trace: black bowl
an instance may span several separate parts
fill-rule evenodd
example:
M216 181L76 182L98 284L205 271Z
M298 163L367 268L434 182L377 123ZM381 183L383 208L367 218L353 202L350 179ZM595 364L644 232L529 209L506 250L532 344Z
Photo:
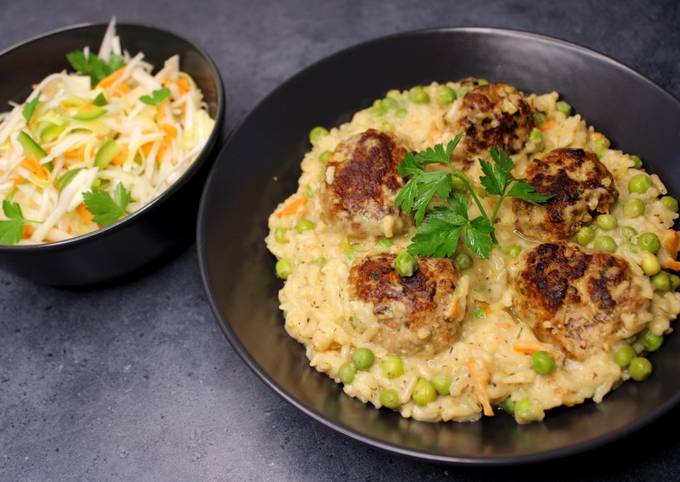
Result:
M451 463L496 464L536 461L587 450L633 431L670 409L680 398L679 337L670 335L661 351L652 355L655 373L646 383L627 382L599 404L592 403L549 412L544 422L520 426L503 413L476 423L426 423L403 419L398 414L373 408L344 395L337 384L308 366L303 347L285 333L276 296L281 283L273 276L274 260L264 247L268 214L296 188L300 160L308 148L307 133L315 125L335 126L350 119L351 114L392 88L403 88L420 83L475 76L514 84L527 91L546 92L554 89L562 93L574 108L625 151L639 154L651 171L659 174L676 194L680 191L680 154L677 131L680 120L680 104L663 90L630 69L602 55L575 45L538 35L498 29L456 28L407 33L375 40L341 52L311 66L283 84L258 105L229 138L209 178L201 204L198 228L198 245L203 281L216 316L229 341L252 369L276 392L313 418L353 438L387 450L416 457Z
M153 27L129 24L117 24L117 30L122 46L132 54L144 52L146 60L159 69L168 57L179 53L181 68L193 77L203 93L211 115L215 120L215 127L206 145L195 161L175 183L158 197L133 214L105 228L79 237L56 243L26 246L0 245L0 266L42 284L65 286L95 285L133 275L148 267L158 264L193 241L198 203L202 187L214 157L214 151L221 134L221 127L224 115L224 95L221 77L215 64L203 50L176 34ZM66 53L88 46L96 53L106 30L107 24L95 24L70 27L41 36L11 48L0 54L0 72L4 72L0 94L0 106L7 106L8 100L23 102L31 90L30 86L49 74L70 68L65 58Z

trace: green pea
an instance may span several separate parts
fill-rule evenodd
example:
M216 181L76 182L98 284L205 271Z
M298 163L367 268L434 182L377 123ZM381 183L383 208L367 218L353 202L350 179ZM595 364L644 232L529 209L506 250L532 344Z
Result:
M624 215L628 218L635 218L640 216L644 214L645 208L644 202L640 199L632 198L627 200L624 204Z
M378 246L383 249L388 249L393 246L393 242L391 239L387 238L381 238L377 243Z
M280 258L276 263L275 268L276 275L281 279L285 280L292 274L293 268L292 263L288 260L284 258Z
M650 376L653 370L651 362L647 359L643 357L636 357L632 359L628 368L628 371L632 379L639 382L644 380Z
M610 145L610 141L601 133L593 133L591 140L591 147L593 151L598 157L602 157Z
M532 421L535 417L533 402L530 399L526 398L525 399L519 400L514 403L514 413L517 420L524 421Z
M388 355L381 363L381 367L384 374L387 378L393 379L403 375L404 371L404 367L402 359L396 355Z
M596 223L599 228L603 230L611 230L617 227L617 220L613 215L609 214L600 214L596 219Z
M537 111L533 113L533 120L535 125L539 125L539 126L544 123L548 120L548 116L542 112Z
M646 192L652 185L651 178L646 174L637 174L629 180L628 188L630 192L642 194Z
M343 384L347 385L352 383L355 377L357 369L354 364L346 362L341 365L339 369L339 377Z
M383 121L381 124L381 130L386 132L390 132L394 131L395 127L391 122L387 121Z
M508 256L514 259L517 258L520 254L522 250L521 246L520 246L516 244L511 244L513 245L508 246L506 252Z
M534 127L531 131L530 133L529 140L535 142L539 142L542 138L542 133L540 129Z
M532 355L531 359L531 363L533 370L542 375L546 375L551 373L555 370L556 366L555 360L548 352L542 351L537 351Z
M641 248L654 254L658 252L660 248L660 241L657 235L650 232L646 232L641 234L638 238L637 244Z
M671 288L673 291L677 290L680 286L680 276L679 276L675 274L671 274L670 277L671 284Z
M423 379L419 379L416 384L413 391L412 396L413 399L416 404L422 406L426 405L436 400L437 396L437 392L434 386L430 381Z
M382 389L380 393L380 401L383 406L390 409L394 409L399 408L400 402L398 394L396 390L390 389Z
M276 241L280 243L286 243L288 242L286 234L287 233L287 229L281 227L277 227L275 230L274 235Z
M307 231L312 230L316 227L316 224L310 220L307 219L303 219L299 221L298 222L295 227L296 231L301 234Z
M653 254L649 252L643 252L642 257L641 266L643 270L648 276L652 276L656 274L661 270L661 266L659 261L657 257Z
M382 100L375 100L373 104L373 106L371 110L372 114L377 116L381 116L385 114L387 110L383 105L381 101Z
M621 233L624 239L630 239L637 235L637 231L633 228L629 226L624 226L622 227L621 228Z
M329 160L331 155L332 155L331 151L327 151L329 150L322 152L319 157L319 161L323 164L327 164Z
M326 128L319 126L317 126L312 129L309 134L309 139L310 143L315 144L323 137L328 136L329 132Z
M507 397L501 404L500 406L502 410L509 414L514 415L515 411L515 402L510 398L512 397Z
M413 102L417 104L427 104L431 101L429 95L422 86L417 86L412 88L409 92L409 99Z
M392 98L388 97L386 97L380 101L382 108L386 111L396 108L399 106L398 102Z
M643 334L641 338L642 343L646 350L650 352L653 352L659 349L662 345L664 340L663 336L658 335L654 333L650 330L646 330Z
M678 200L671 196L667 195L661 198L662 205L669 210L673 212L678 212L679 207Z
M613 238L609 236L599 236L595 241L594 247L598 250L610 253L614 253L617 249L617 245Z
M655 290L661 293L669 292L671 288L671 281L670 276L666 271L661 271L652 277L651 282Z
M583 246L587 245L594 240L596 235L595 231L591 228L586 226L579 229L576 235L576 239L577 243Z
M472 265L472 260L470 256L465 253L461 252L456 255L454 261L455 264L458 269L463 270L469 269Z
M405 277L409 277L413 275L416 270L417 266L417 262L414 256L409 253L408 251L404 250L395 258L395 269L399 275Z
M450 388L452 381L450 377L443 374L439 373L432 376L431 382L438 394L443 395L448 395L450 391Z
M398 117L405 117L408 113L408 112L407 108L403 107L399 107L395 112L395 115Z
M633 358L637 355L635 349L630 345L623 345L617 349L614 353L613 358L614 362L621 368L626 368L630 363Z
M305 198L306 196L309 200L310 199L314 196L314 192L313 188L309 185L308 184L305 188Z
M450 104L456 100L456 94L454 90L450 87L446 85L440 85L437 90L437 100L440 105L445 105Z
M470 85L463 85L461 86L455 90L457 98L461 98L465 96L472 88Z
M642 166L642 162L640 157L636 155L631 155L629 156L633 162L633 168L640 169Z
M557 110L563 114L568 117L571 115L572 111L572 106L568 103L565 101L557 101L556 106Z
M366 348L358 348L352 355L352 360L355 367L359 370L365 370L369 368L373 365L375 357L373 353L370 349Z

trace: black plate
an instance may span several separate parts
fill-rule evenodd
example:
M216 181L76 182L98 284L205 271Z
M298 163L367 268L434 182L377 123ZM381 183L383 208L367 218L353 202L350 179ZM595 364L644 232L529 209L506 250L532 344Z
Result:
M214 63L202 49L174 33L151 26L119 23L116 28L123 47L133 55L143 51L146 60L159 70L167 58L179 53L181 69L192 76L203 93L210 114L215 120L215 127L204 148L186 172L169 188L133 214L103 229L61 242L27 246L12 246L0 245L0 266L42 284L66 286L92 285L132 276L149 267L155 266L167 259L193 240L199 197L214 156L216 145L221 135L221 127L224 114L224 97L221 77ZM2 77L0 92L0 109L6 110L8 100L23 102L31 91L30 86L52 73L70 68L65 58L66 53L88 46L96 53L106 30L107 24L94 24L69 27L37 37L0 53L0 70Z
M670 409L680 398L680 366L677 362L680 338L671 335L661 351L651 356L656 373L644 383L627 382L598 405L594 403L549 412L544 422L520 426L504 413L477 423L426 423L403 419L398 414L373 408L343 394L340 386L308 366L303 347L285 333L277 306L277 292L281 283L274 278L274 260L264 246L268 214L296 188L300 160L308 148L307 134L314 125L334 126L349 120L352 113L366 106L392 88L405 88L420 83L451 80L472 76L511 83L528 92L560 91L574 108L625 151L640 155L649 169L659 174L677 195L680 185L678 129L680 122L680 104L662 89L632 70L600 54L572 44L534 34L487 28L454 28L407 33L371 41L330 56L291 78L262 101L232 134L211 173L202 200L198 228L198 247L204 283L216 316L226 336L248 365L277 393L315 419L351 437L383 449L420 458L452 463L499 464L544 460L593 448L633 431Z

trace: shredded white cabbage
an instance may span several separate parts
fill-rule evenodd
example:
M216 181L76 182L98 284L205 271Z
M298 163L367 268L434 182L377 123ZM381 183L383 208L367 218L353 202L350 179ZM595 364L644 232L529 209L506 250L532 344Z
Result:
M108 26L97 55L106 63L124 59L124 65L94 85L87 72L79 73L60 72L49 75L34 87L24 104L10 104L11 110L0 114L0 199L18 203L24 216L28 221L21 244L53 242L84 234L100 228L82 195L91 191L113 197L118 184L130 193L130 201L126 208L127 212L134 212L166 189L183 174L204 146L214 127L205 105L202 94L191 77L180 70L180 58L176 54L168 59L156 74L141 52L132 56L121 48L114 17ZM171 95L149 105L139 99L167 89ZM37 98L38 102L28 122L24 116L24 106ZM87 59L91 54L86 47L83 52ZM0 211L0 220L7 218Z

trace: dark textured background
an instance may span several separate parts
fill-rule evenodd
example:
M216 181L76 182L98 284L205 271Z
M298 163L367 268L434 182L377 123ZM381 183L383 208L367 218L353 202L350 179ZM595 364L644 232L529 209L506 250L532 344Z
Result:
M213 319L200 283L194 247L164 268L127 286L92 292L72 292L40 287L0 271L0 480L343 480L446 479L461 480L526 478L535 474L551 480L571 477L622 480L680 479L680 439L676 435L680 414L678 410L648 428L620 442L587 455L545 465L497 470L435 466L384 454L346 438L305 417L260 383L229 347ZM301 68L337 50L369 38L409 29L446 25L503 26L553 35L595 48L630 65L680 97L680 9L677 2L402 1L398 2L242 1L119 1L47 2L2 2L0 50L31 36L72 23L107 20L113 14L121 20L147 23L175 30L206 49L222 71L228 94L227 129L231 129L264 94Z

